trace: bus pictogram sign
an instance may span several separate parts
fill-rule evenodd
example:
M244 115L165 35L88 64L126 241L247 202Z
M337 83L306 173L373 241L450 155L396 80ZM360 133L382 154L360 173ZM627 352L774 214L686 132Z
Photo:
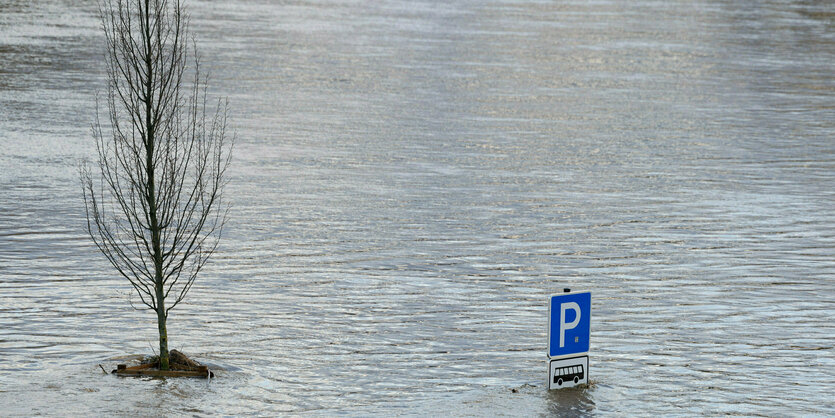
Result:
M588 384L588 356L582 356L578 357L551 360L549 363L549 389L559 389Z

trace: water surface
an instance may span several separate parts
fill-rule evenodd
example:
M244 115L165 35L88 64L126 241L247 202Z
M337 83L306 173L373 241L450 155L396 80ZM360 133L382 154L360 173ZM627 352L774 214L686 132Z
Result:
M3 415L214 414L293 413L377 415L720 414L833 415L835 379L835 140L835 15L824 1L637 1L283 2L190 2L192 22L205 62L211 66L213 93L230 98L238 139L227 195L235 207L218 254L169 321L171 345L220 370L215 381L122 379L103 375L97 364L111 368L126 355L150 354L156 345L154 314L131 310L129 289L86 238L77 163L94 154L90 132L96 94L103 91L102 41L92 1L0 2L0 410ZM546 297L566 287L593 291L591 387L550 393L546 389Z

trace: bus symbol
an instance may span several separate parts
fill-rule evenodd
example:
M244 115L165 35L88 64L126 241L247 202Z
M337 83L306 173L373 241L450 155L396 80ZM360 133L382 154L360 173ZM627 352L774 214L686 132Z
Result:
M549 366L548 389L563 389L588 384L589 366L588 356L579 356L581 357L550 359Z
M580 380L584 380L584 369L583 365L574 365L576 366L561 367L556 369L552 382L556 384L561 387L564 382L571 381L575 384L578 384Z

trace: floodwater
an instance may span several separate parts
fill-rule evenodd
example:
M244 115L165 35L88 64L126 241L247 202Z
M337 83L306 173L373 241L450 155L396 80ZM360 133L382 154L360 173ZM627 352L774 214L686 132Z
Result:
M235 205L219 252L169 322L171 344L218 370L215 381L123 379L101 373L131 355L150 354L156 346L154 314L131 309L131 292L86 238L77 164L94 153L90 133L96 93L103 93L102 41L92 0L1 1L0 6L0 415L177 415L309 413L316 415L817 415L835 415L835 46L835 12L826 1L381 1L190 1L192 25L205 62L212 70L212 92L230 98L238 139L227 196ZM566 288L592 291L591 385L584 389L546 391L547 296Z

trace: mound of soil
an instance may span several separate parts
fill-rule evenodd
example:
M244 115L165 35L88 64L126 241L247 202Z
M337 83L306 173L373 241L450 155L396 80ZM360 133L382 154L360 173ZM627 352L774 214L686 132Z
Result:
M177 350L169 350L169 365L172 370L197 370L201 365L201 364L189 358L184 354ZM157 367L159 366L157 357Z

